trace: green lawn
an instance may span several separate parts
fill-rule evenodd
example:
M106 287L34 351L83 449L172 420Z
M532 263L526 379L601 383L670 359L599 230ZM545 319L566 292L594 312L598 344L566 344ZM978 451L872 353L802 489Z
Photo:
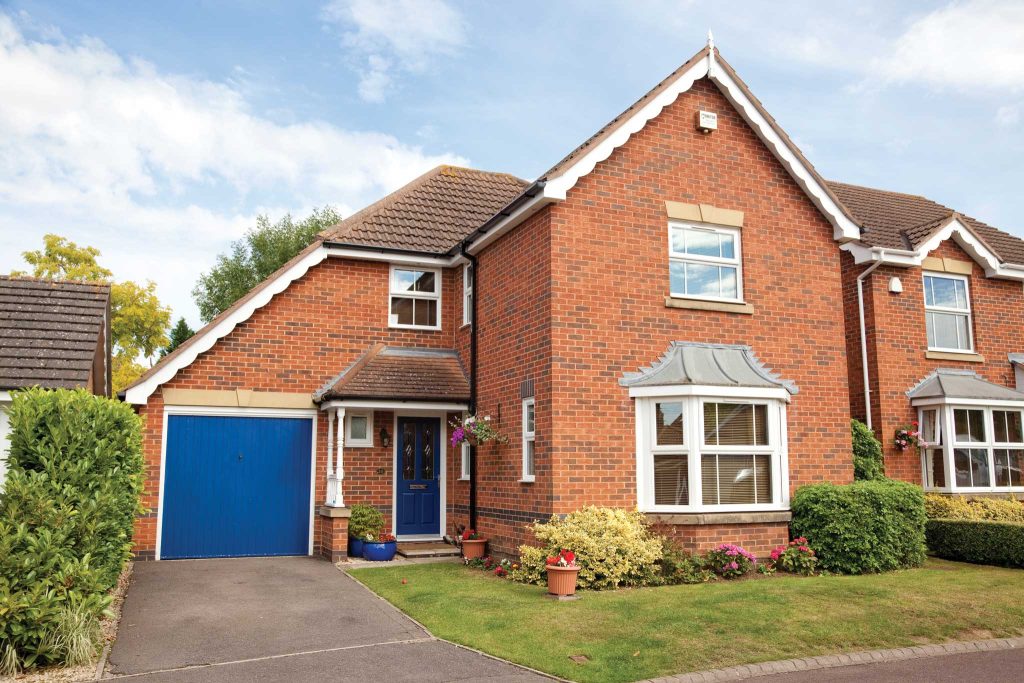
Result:
M663 675L756 662L885 647L902 647L949 640L1015 636L1024 633L1024 571L929 560L925 568L879 575L802 578L788 576L700 585L583 593L581 600L559 603L546 599L542 587L522 585L453 563L353 570L353 576L426 626L434 635L566 678L583 681L628 681ZM579 665L568 657L583 654L590 660Z

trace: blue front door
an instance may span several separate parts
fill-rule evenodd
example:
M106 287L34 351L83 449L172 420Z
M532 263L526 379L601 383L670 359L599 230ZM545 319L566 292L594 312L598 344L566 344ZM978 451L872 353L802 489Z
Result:
M398 426L396 474L396 534L400 536L439 536L441 532L440 523L439 458L441 423L439 418L420 418L398 417Z
M281 555L306 555L309 551L311 508L311 470L312 420L308 418L284 418L171 415L168 420L162 516L161 555L162 559Z

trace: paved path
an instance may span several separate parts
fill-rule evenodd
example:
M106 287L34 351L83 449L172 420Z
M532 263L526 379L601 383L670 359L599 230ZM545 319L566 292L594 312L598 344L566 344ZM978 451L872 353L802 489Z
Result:
M130 680L150 682L261 681L363 681L367 680L466 681L537 681L546 679L530 671L433 638L416 623L327 562L312 558L256 558L240 559L149 562L136 563L117 638L109 658L108 677L131 676Z

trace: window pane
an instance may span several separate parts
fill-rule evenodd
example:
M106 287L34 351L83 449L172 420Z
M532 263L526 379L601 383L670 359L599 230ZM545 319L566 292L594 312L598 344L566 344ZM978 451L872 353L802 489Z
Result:
M959 442L984 442L986 439L984 425L984 412L980 410L956 409L954 412L955 419L956 439Z
M524 467L524 474L528 476L535 476L534 451L534 442L531 440L526 442L525 460Z
M655 433L657 445L684 445L682 402L658 402L655 413L656 418Z
M933 445L941 445L938 430L938 412L934 409L928 409L923 411L923 417L921 429L922 440L928 444Z
M1022 486L1024 474L1024 450L1016 449L998 449L994 451L995 469L995 485L999 487Z
M948 278L936 277L927 277L926 280L931 280L931 301L926 300L927 305L948 308L966 308L958 304L957 287L958 284L963 286L964 282Z
M470 474L470 449L468 443L463 443L461 449L461 478L469 478Z
M673 260L670 264L670 287L671 293L681 295L686 294L685 273L685 264Z
M1021 443L1024 439L1024 435L1022 435L1022 428L1021 413L1018 411L1006 411L994 410L993 415L995 436L994 441L1002 443Z
M966 282L959 280L955 280L957 308L964 310L968 310L967 296L966 291Z
M418 292L423 292L432 293L436 291L436 275L432 272L418 272L416 278L414 289Z
M393 292L400 292L414 291L415 283L418 275L417 271L401 269L395 269L393 272Z
M704 505L717 505L719 500L718 491L717 455L703 455L701 461L702 501Z
M738 299L737 273L737 269L730 267L720 267L719 269L721 280L721 296L726 298Z
M702 456L702 483L704 488L702 497L705 504L710 505L718 504L729 505L771 503L771 480L770 455L719 454Z
M686 230L686 253L690 254L717 257L721 255L719 236L716 232L697 230Z
M350 419L350 436L353 440L360 441L366 440L367 436L367 430L368 418L365 416L352 416Z
M413 304L414 300L400 297L393 297L391 304L391 313L395 318L395 323L403 325L410 325L414 324L414 308Z
M426 326L433 327L437 325L437 300L416 299L412 300L414 304L414 324L420 326Z
M767 406L762 404L704 403L704 431L705 443L711 445L768 445L767 426Z
M535 406L532 402L525 405L525 431L532 434L535 430Z
M735 241L733 235L728 233L720 233L719 235L721 243L721 256L724 258L735 258Z
M434 480L434 471L435 457L433 428L430 426L425 426L422 435L423 440L422 445L421 464L420 468L421 472L421 478L425 480Z
M686 263L686 294L693 296L721 297L719 281L719 266L693 263Z
M681 228L672 228L671 235L671 248L673 252L681 254L685 253L686 250L685 245L685 229Z
M956 481L958 486L972 487L984 487L991 486L988 458L988 453L986 449L955 449L954 454L956 473Z
M414 426L410 423L403 424L402 443L402 474L403 480L411 480L415 478L415 440L416 438Z
M654 470L655 504L660 505L688 505L688 459L686 455L670 454L654 454Z
M965 350L969 348L969 337L967 333L967 316L956 314L929 312L926 317L929 346L936 348L960 349Z
M945 463L942 450L936 449L930 449L925 452L926 466L928 481L929 488L942 488L946 486Z

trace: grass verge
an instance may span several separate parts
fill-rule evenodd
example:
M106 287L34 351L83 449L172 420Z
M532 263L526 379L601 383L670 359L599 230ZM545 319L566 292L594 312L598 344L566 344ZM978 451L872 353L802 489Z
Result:
M579 601L558 603L545 598L543 587L521 585L455 564L432 564L354 570L350 573L438 636L557 676L580 681L626 681L741 664L877 648L902 647L952 640L1015 636L1024 633L1024 571L973 565L929 559L924 568L878 575L801 578L781 575L770 579L683 586L583 593ZM569 658L580 654L587 659L581 664Z

